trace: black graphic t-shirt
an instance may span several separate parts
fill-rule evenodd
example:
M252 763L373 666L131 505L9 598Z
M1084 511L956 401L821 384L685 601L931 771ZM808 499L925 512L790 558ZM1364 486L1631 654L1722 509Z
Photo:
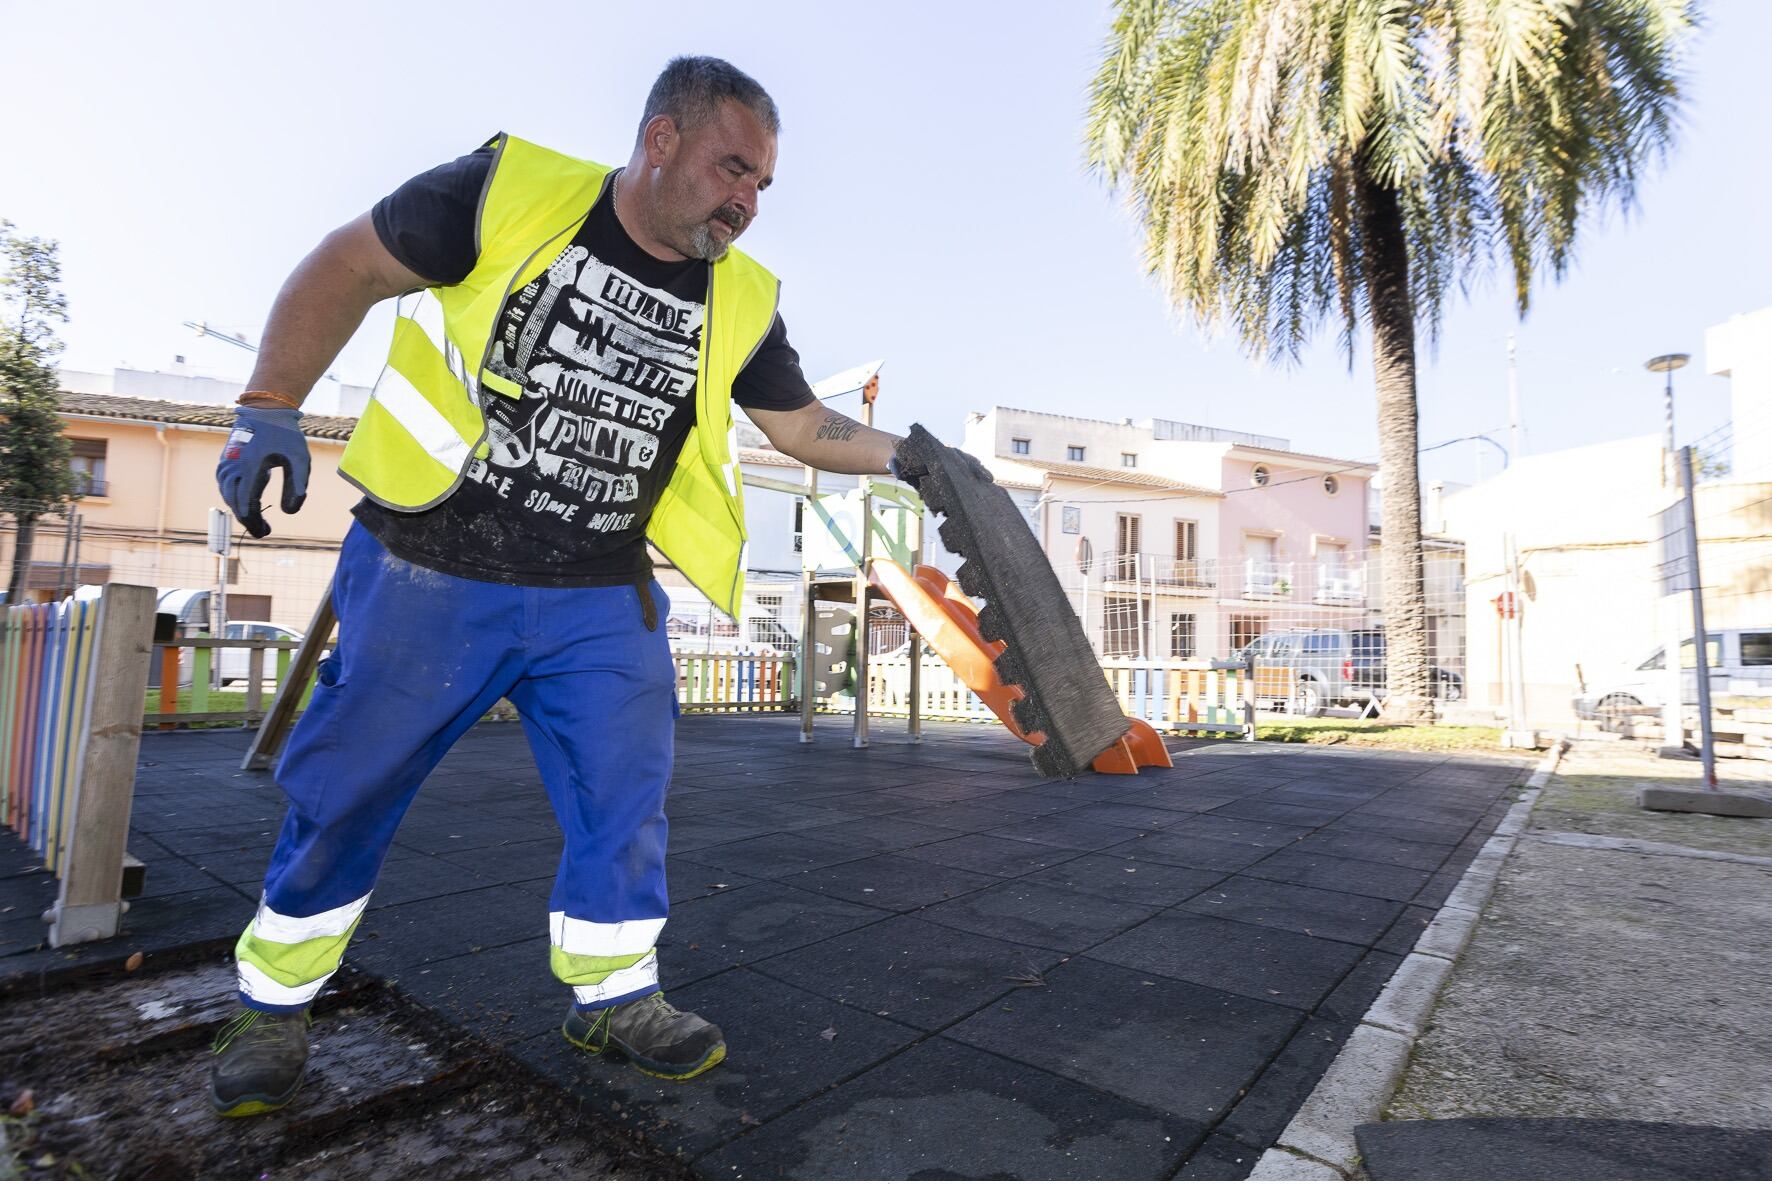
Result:
M483 390L490 456L472 461L459 488L439 505L416 513L390 510L364 498L353 512L390 552L417 565L468 578L531 586L589 586L635 582L650 571L643 531L694 420L697 369L709 272L704 260L661 261L642 251L621 226L607 188L577 235L535 280L508 297L486 368L522 386L522 399ZM475 219L493 155L490 146L413 179L376 205L372 217L382 243L409 269L441 285L460 282L475 265ZM780 317L734 384L733 398L740 406L786 411L814 401Z

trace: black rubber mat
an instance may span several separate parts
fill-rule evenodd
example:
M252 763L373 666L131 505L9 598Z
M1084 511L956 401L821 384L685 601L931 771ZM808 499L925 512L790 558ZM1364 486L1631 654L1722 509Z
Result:
M1018 723L1028 731L1044 732L1048 739L1031 754L1035 768L1048 777L1072 777L1128 732L1128 724L1076 615L1020 509L977 460L938 441L920 425L914 425L897 452L898 473L941 518L940 535L946 547L964 559L954 577L966 594L983 602L978 619L982 634L1008 646L995 663L1002 679L1027 693L1013 708Z
M1517 1118L1491 1117L1363 1124L1355 1129L1356 1140L1367 1175L1374 1180L1761 1180L1772 1178L1772 1132L1657 1122L1566 1118Z

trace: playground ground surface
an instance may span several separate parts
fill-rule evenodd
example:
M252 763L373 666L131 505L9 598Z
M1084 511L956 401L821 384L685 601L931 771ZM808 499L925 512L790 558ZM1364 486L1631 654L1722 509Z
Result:
M11 835L0 835L0 1089L31 1112L3 1123L10 1154L29 1174L442 1177L529 1176L1239 1178L1280 1134L1508 808L1529 766L1498 755L1174 740L1175 769L1043 783L1028 767L1025 747L994 727L931 724L915 746L896 724L876 723L871 748L852 750L844 720L820 721L818 743L803 746L791 718L694 716L681 721L670 812L672 920L659 944L671 999L722 1024L731 1049L727 1062L695 1082L668 1084L569 1048L557 1034L566 994L547 974L546 903L560 842L518 724L480 724L429 780L401 829L343 975L316 1015L314 1071L295 1107L261 1121L222 1123L206 1110L203 1045L228 1006L226 952L250 915L282 809L271 775L238 771L246 734L216 730L144 736L130 850L148 864L148 886L116 940L56 952L39 948L53 884Z

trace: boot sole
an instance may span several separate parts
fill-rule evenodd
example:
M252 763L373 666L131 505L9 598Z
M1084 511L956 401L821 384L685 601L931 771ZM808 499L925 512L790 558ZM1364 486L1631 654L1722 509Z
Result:
M595 1054L614 1053L627 1061L636 1071L651 1077L675 1081L686 1080L699 1076L722 1062L726 1054L726 1046L723 1042L711 1049L701 1062L688 1069L666 1066L661 1063L638 1057L617 1045L609 1044L597 1044L576 1039L562 1026L562 1034L567 1042L584 1051Z
M210 1100L216 1115L226 1118L248 1117L273 1112L286 1106L292 1101L305 1081L305 1068L303 1074L285 1094L278 1096L269 1096L261 1094L248 1095L230 1102L225 1102L215 1094L212 1087Z

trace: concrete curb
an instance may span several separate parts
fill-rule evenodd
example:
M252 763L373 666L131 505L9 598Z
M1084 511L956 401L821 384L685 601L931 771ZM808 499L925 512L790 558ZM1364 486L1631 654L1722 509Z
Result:
M1525 789L1467 869L1434 918L1273 1147L1255 1163L1250 1180L1349 1179L1359 1170L1354 1127L1378 1119L1399 1084L1417 1038L1426 1030L1440 992L1475 931L1483 909L1492 896L1502 867L1570 742L1559 736L1528 780Z

